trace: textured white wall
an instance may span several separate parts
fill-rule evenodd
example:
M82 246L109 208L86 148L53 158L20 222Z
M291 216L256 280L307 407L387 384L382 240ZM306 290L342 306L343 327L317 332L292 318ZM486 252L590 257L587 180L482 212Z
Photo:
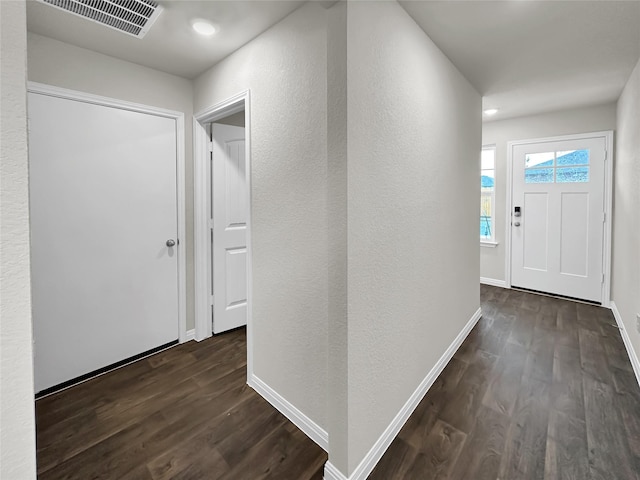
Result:
M27 126L26 99L26 20L25 1L0 2L0 184L0 479L28 480L36 478L34 402L32 351L32 332L30 286Z
M612 298L620 313L636 353L640 358L640 334L636 327L636 314L640 313L640 60L632 74L617 104L617 123L616 148L614 168L614 180L613 251Z
M216 123L220 123L222 124L235 126L244 127L245 125L245 111L240 112L236 113L222 119L216 121Z
M348 330L349 474L353 471L479 307L479 283L478 218L480 190L478 161L481 145L481 97L397 2L349 2L347 20L348 60Z
M511 141L562 135L585 133L597 131L612 130L616 129L616 108L614 103L598 106L567 110L537 115L504 120L487 122L483 123L482 141L484 145L496 144L496 179L495 183L496 193L496 222L495 231L498 244L496 248L480 248L481 253L480 276L492 279L505 280L505 257L506 247L505 243L506 213L506 184L507 142Z
M251 90L253 294L254 370L256 375L320 426L326 429L327 347L327 222L326 43L326 10L311 1L209 70L195 80L195 112L204 109L247 89Z
M348 120L347 101L347 2L338 2L328 11L327 34L327 135L328 149L327 153L328 173L327 179L328 223L328 250L329 254L328 273L328 375L327 406L330 462L343 473L348 469L348 321L347 272L347 124Z
M118 59L32 33L28 33L28 79L32 81L107 97L183 112L185 116L185 163L186 237L187 329L194 329L193 248L193 173L192 144L193 83L189 80Z

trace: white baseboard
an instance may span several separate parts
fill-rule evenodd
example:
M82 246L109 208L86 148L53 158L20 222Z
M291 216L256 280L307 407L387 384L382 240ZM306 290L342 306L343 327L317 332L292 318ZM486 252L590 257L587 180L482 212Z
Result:
M482 284L494 286L503 288L507 288L507 286L506 281L502 280L499 280L486 277L480 277L480 283Z
M247 383L251 387L280 412L286 417L324 450L328 452L328 433L303 413L254 374L251 374Z
M183 343L193 340L195 340L195 329L187 330L184 338Z
M324 471L323 480L348 480L339 470L328 461L325 464Z
M423 380L370 450L351 475L347 478L332 465L328 461L325 465L324 480L365 480L373 470L401 429L430 388L481 317L481 309L479 308L474 314L435 365Z
M640 386L640 360L637 353L634 349L625 327L620 313L614 301L610 301L610 306L621 333L622 338L628 354L637 380Z

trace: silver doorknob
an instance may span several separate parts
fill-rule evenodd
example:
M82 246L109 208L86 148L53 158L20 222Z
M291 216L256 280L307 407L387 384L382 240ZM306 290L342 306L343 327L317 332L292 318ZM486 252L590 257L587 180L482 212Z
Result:
M168 247L172 247L176 245L176 242L172 239L170 239L166 241L166 246Z
M514 222L514 226L519 227L521 225L520 222Z

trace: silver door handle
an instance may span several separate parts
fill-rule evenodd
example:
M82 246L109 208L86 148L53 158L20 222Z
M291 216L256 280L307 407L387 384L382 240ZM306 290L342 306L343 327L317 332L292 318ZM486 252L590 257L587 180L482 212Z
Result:
M514 222L514 226L519 227L521 225L520 222Z
M176 242L172 239L170 239L166 241L166 246L168 247L172 247L176 245Z

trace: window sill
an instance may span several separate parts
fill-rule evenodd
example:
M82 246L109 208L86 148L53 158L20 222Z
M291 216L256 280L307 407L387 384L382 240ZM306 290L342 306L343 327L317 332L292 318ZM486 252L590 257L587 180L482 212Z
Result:
M485 240L481 240L480 242L480 246L482 247L489 248L493 248L497 247L499 243L498 242Z

